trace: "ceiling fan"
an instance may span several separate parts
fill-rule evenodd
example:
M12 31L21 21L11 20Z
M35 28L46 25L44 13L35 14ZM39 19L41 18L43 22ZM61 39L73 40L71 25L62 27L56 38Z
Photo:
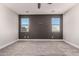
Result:
M42 8L41 7L41 3L38 3L38 9ZM53 4L51 3L46 3L49 4Z

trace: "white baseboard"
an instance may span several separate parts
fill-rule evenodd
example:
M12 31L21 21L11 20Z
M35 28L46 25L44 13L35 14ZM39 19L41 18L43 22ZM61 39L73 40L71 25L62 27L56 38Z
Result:
M17 39L20 41L63 41L63 39Z
M66 40L63 40L64 42L73 46L79 49L79 46L70 42Z
M14 40L16 41L13 41L4 45L0 47L0 49L2 49L18 41L19 40Z

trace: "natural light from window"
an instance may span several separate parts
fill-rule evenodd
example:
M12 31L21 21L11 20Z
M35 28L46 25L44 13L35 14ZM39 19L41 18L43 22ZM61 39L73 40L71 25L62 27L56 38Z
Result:
M51 20L52 28L52 32L60 32L60 18L53 17Z
M21 32L29 32L29 18L21 18Z

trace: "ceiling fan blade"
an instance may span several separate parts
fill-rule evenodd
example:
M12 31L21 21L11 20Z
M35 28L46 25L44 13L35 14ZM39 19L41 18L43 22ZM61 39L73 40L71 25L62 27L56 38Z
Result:
M40 9L41 5L41 3L38 3L38 9Z

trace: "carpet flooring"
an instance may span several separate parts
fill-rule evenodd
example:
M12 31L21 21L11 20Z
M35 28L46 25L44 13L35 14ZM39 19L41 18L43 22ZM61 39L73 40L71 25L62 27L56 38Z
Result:
M39 41L41 42L37 41L32 41L34 42L30 41L32 42L28 41L29 42L25 41L19 41L11 45L9 45L9 46L4 48L0 50L0 56L79 56L79 49L76 48L62 41L58 41L60 42L56 41Z

